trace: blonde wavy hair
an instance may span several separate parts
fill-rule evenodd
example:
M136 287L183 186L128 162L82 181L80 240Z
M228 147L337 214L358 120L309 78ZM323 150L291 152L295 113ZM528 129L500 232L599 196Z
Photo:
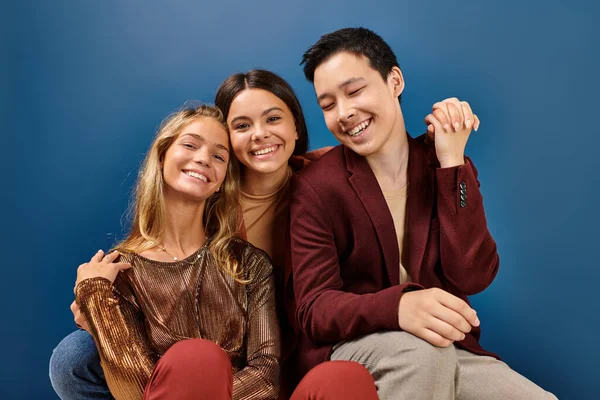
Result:
M162 164L166 152L185 126L199 118L211 118L220 123L227 133L228 129L222 114L218 108L208 105L202 105L195 107L188 107L173 113L164 120L159 128L141 167L128 216L133 216L131 230L127 237L114 248L119 251L138 253L157 247L163 241L165 230L165 203L163 194L165 185L162 170ZM203 219L209 249L220 268L240 283L248 283L242 277L240 262L230 245L232 239L239 237L242 221L241 207L239 202L240 184L239 164L232 153L229 161L226 174L220 190L206 200Z

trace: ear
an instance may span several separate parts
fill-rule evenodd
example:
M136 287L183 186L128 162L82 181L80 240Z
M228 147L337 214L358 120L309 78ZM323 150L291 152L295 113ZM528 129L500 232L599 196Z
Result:
M394 96L394 97L398 97L403 91L405 86L403 76L401 71L399 67L394 66L388 75L388 79L387 81L388 85Z
M299 135L297 129L295 132L295 140L299 140Z

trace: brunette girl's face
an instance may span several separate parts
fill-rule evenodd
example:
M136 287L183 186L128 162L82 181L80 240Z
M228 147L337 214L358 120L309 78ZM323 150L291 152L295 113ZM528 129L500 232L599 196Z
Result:
M270 92L262 89L245 89L236 96L231 105L227 119L233 151L240 162L248 169L258 173L271 174L287 167L289 159L293 153L298 136L293 115L287 105L279 98Z
M182 128L179 134L165 153L163 161L163 174L167 190L172 190L201 201L205 200L221 187L225 177L229 160L229 147L228 134L222 125L214 119L206 117L201 117L194 120Z

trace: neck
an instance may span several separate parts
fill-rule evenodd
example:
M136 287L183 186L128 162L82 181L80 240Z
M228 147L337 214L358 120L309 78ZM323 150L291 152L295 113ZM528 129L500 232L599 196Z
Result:
M242 188L245 193L252 195L267 195L276 192L284 184L288 177L288 165L286 164L274 172L268 173L263 173L251 170L248 168L243 168L242 173Z
M399 117L387 142L383 145L379 151L366 157L367 160L383 192L384 191L390 191L399 189L405 186L408 180L408 167L409 147L407 135L401 111Z
M206 200L199 201L185 197L180 194L167 189L165 192L165 227L162 246L164 246L169 255L182 259L188 256L200 248L205 243L205 230L203 224L203 216Z

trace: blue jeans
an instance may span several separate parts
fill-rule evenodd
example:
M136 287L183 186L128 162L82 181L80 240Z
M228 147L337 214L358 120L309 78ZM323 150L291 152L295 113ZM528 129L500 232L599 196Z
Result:
M54 350L50 359L49 372L51 383L55 391L62 400L88 400L95 399L112 400L112 398L101 367L98 351L91 335L82 329L70 334L62 340Z

